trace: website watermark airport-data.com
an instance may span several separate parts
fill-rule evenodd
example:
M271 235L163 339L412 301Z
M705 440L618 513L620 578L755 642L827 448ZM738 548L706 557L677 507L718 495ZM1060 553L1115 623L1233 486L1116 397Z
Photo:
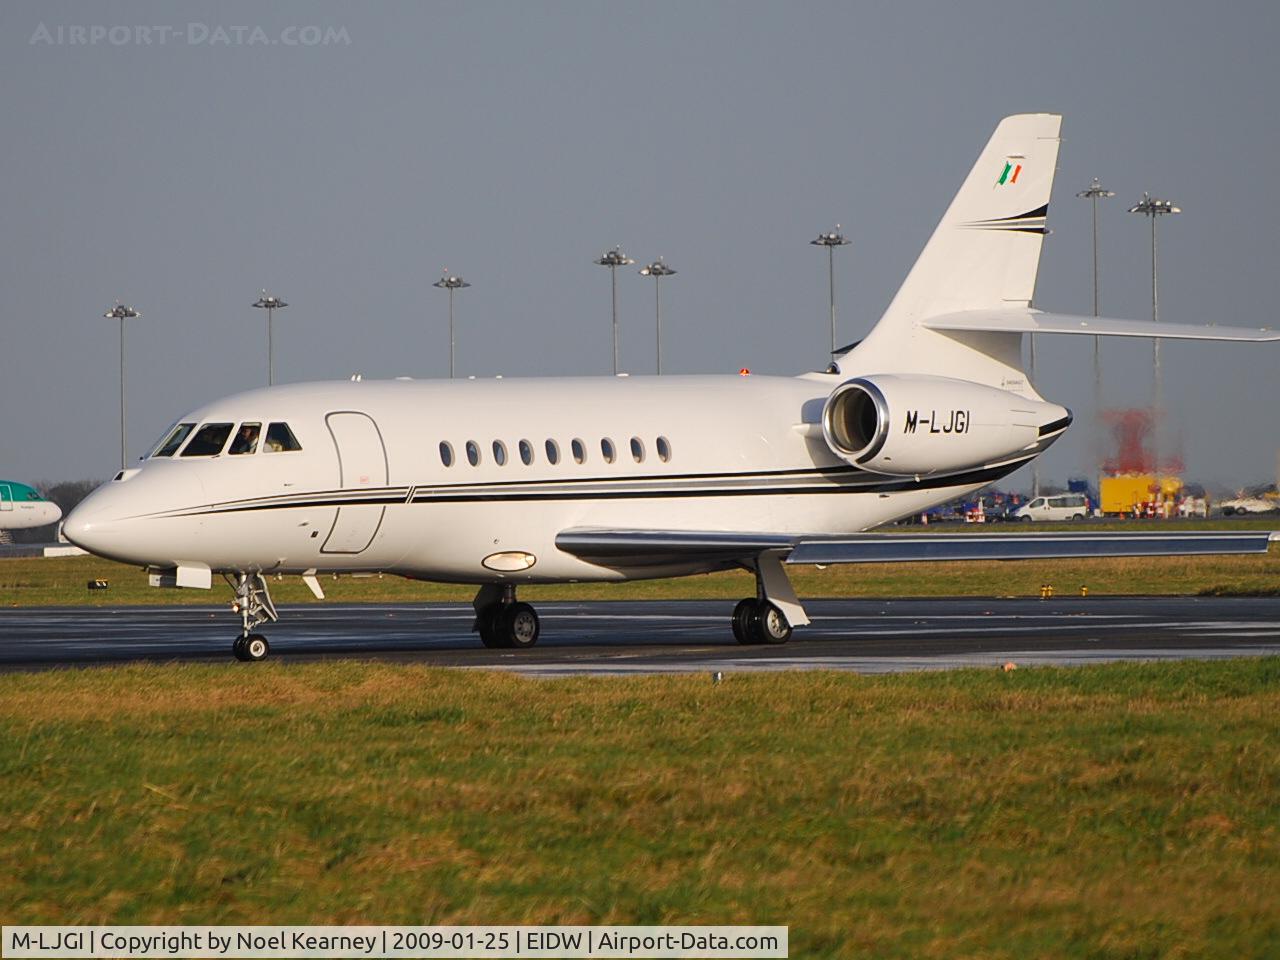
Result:
M58 47L131 46L153 47L162 46L256 47L326 47L351 45L351 39L346 26L310 24L268 28L258 25L230 25L190 22L179 24L47 24L40 21L28 39L29 45Z

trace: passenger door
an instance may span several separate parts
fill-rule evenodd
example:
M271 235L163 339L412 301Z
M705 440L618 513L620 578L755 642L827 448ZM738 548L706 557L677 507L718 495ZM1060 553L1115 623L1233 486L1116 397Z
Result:
M14 503L12 489L9 484L0 483L0 512L8 512L14 510Z
M361 503L360 500L377 500L384 494L388 479L388 469L385 447L376 423L367 414L356 412L336 412L328 415L326 421L334 441L340 469L341 489L347 494L337 512L333 527L320 552L332 554L359 554L368 547L376 535L383 518L385 506L380 503Z

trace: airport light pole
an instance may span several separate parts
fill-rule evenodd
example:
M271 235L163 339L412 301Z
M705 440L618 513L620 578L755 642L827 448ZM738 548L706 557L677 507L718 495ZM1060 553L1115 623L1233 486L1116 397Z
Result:
M119 392L120 420L120 468L122 472L126 467L126 411L125 388L125 358L124 335L125 320L142 316L139 312L117 301L116 306L104 313L104 318L119 320L119 351L120 369Z
M1092 209L1092 256L1093 278L1093 316L1099 317L1099 277L1097 200L1114 198L1115 193L1102 187L1097 177L1087 189L1076 194L1077 198L1090 199ZM1100 337L1094 335L1093 364L1095 403L1095 410L1101 411L1102 398L1100 356Z
M449 339L450 343L449 358L449 375L451 379L455 377L455 351L456 345L454 319L454 295L457 290L469 287L471 284L467 282L458 276L450 275L446 267L441 279L433 284L434 287L447 290L449 295Z
M632 265L635 261L622 253L619 246L612 249L594 261L596 264L608 267L611 272L612 300L613 363L613 372L616 376L619 371L617 291L616 282L616 269L620 266Z
M834 272L834 249L838 246L847 245L851 242L840 233L840 226L838 223L834 231L821 234L815 239L810 241L811 245L824 246L828 249L829 269L830 330L830 351L833 357L836 350L836 318Z
M639 271L640 275L654 278L655 282L656 353L656 371L659 376L662 372L662 343L661 332L660 287L661 278L674 275L678 272L664 263L663 257L659 257L656 261L644 267Z
M268 295L264 289L260 298L252 306L256 308L266 309L268 313L268 386L274 385L273 317L274 310L287 307L288 303L273 295Z
M1181 209L1169 201L1156 198L1144 192L1143 199L1126 212L1150 217L1151 227L1152 301L1152 321L1158 323L1157 237L1156 222L1160 216L1182 213ZM1163 394L1160 338L1153 338L1153 384L1155 417L1160 418L1163 407ZM1158 461L1154 466L1158 476L1159 468ZM1159 423L1157 418L1156 430L1158 437Z

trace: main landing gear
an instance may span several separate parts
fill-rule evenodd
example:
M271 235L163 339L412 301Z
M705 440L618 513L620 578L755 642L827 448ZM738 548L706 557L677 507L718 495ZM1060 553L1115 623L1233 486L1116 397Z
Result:
M733 634L738 643L746 645L765 644L781 644L787 642L792 634L792 628L781 611L767 599L754 597L740 600L732 613L732 626Z
M270 596L266 580L261 573L240 573L234 578L225 577L236 592L236 600L232 608L240 613L242 621L242 634L233 642L232 651L237 660L248 662L260 661L266 658L271 648L265 636L253 632L254 628L265 622L278 620L278 615Z
M731 622L733 634L738 643L748 645L786 643L792 635L793 627L806 625L810 622L796 596L776 554L762 554L751 566L756 576L757 596L741 600L734 609Z
M540 633L540 623L537 613L530 604L517 601L514 584L486 584L480 588L473 602L476 616L472 632L478 632L483 643L487 648L506 649L521 649L535 646Z

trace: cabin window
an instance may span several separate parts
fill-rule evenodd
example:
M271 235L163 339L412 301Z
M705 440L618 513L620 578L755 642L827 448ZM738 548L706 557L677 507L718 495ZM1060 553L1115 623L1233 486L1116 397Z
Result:
M645 456L645 452L643 442L637 437L633 437L630 441L631 454L635 463L643 463Z
M195 423L181 423L175 426L172 430L152 454L153 457L171 457L181 446L195 427Z
M547 439L545 445L546 456L549 464L556 465L559 461L560 457L560 453L558 445L554 439Z
M451 467L454 462L454 451L451 444L445 440L439 443L439 451L442 464L446 467Z
M467 457L470 465L474 467L479 465L480 461L480 451L479 446L474 440L468 440L466 446Z
M670 461L672 453L670 443L665 436L659 436L656 441L656 449L660 460L665 463Z
M612 440L604 437L601 441L601 449L602 455L606 463L613 463L616 457L615 448Z
M522 462L527 466L533 464L534 454L533 445L526 439L519 440L519 451Z
M256 452L262 423L251 423L247 422L242 424L234 437L228 450L229 455L248 455Z
M585 445L581 439L574 438L571 443L571 449L574 461L579 464L586 462L586 450Z
M288 425L284 423L277 422L269 425L266 435L264 446L264 452L281 452L298 451L302 448Z
M507 461L507 450L504 443L499 440L494 440L492 446L495 462L500 466L504 466Z
M182 457L216 456L220 453L225 445L233 427L232 423L211 423L203 425L181 453Z

